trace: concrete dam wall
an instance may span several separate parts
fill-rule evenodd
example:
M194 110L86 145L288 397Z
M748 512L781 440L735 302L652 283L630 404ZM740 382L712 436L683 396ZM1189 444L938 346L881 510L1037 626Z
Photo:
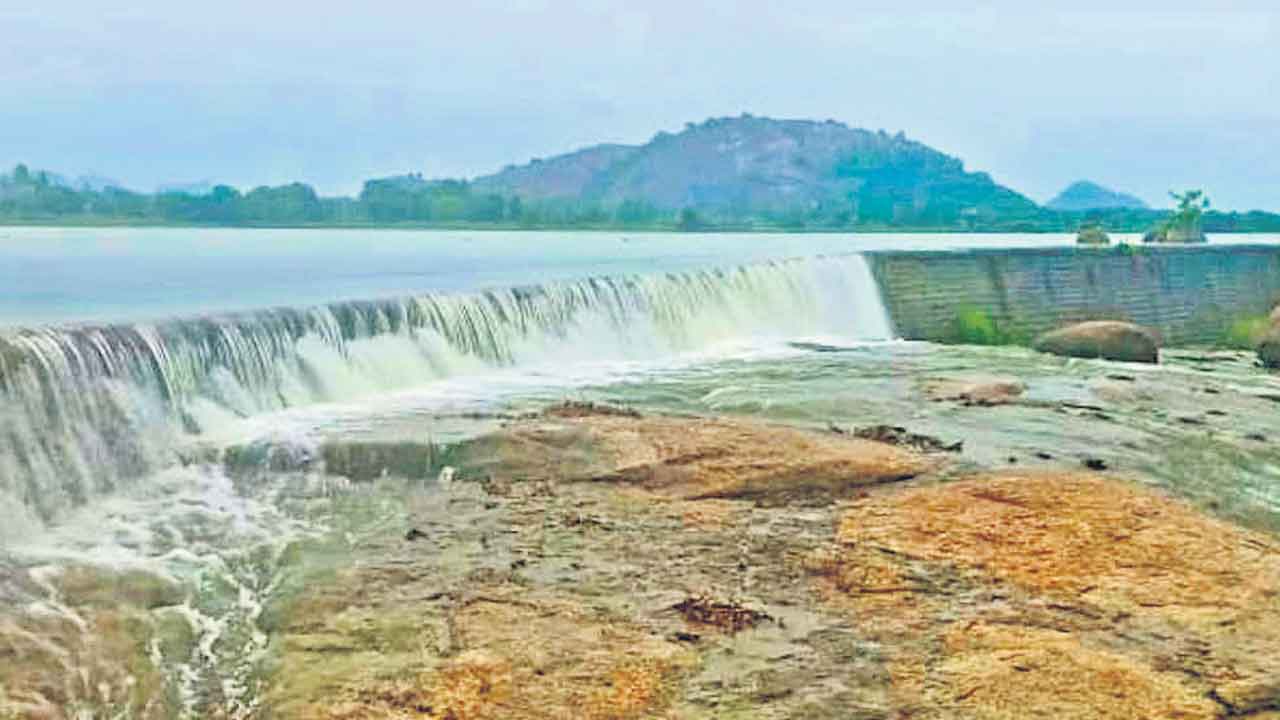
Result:
M961 251L885 251L866 253L896 332L906 339L944 341L955 332L958 313L966 309L984 311L1005 331L1029 336L1073 322L1095 319L1127 320L1158 329L1168 344L1204 344L1220 339L1235 317L1266 314L1280 299L1280 246L1259 245L1201 246L1189 247L1134 246L1128 255L1113 248L1002 249Z

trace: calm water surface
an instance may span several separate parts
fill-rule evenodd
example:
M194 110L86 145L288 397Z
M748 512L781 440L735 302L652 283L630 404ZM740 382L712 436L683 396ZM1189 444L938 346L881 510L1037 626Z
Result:
M975 247L1050 247L1073 243L1070 235L1016 234L656 234L613 232L465 232L441 231L141 228L0 228L0 326L143 320L280 306L298 307L354 299L373 299L432 291L459 291L532 284L585 277L672 271L874 249L953 249ZM1280 242L1280 236L1215 236L1214 242Z

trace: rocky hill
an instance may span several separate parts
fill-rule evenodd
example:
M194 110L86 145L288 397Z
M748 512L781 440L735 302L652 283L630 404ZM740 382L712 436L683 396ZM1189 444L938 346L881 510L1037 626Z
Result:
M746 218L791 215L857 223L871 222L952 225L963 221L1034 216L1039 209L1033 201L994 182L987 174L967 172L961 161L903 136L857 129L833 121L779 120L746 115L691 124L677 134L662 132L642 146L602 145L516 167L473 180L473 190L526 199L594 203L606 208L629 204L667 211L691 208L714 218Z
M1135 196L1115 191L1089 181L1078 181L1068 187L1046 205L1049 209L1068 212L1078 212L1092 210L1133 209L1144 210L1150 208L1145 202Z

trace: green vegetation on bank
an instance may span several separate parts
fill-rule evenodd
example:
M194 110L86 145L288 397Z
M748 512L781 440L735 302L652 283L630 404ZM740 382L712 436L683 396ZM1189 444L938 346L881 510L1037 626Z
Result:
M465 181L427 181L415 177L369 180L358 197L321 197L308 185L297 183L242 192L221 184L207 193L163 192L148 195L120 188L77 189L55 182L49 175L20 166L12 173L0 176L0 225L114 225L256 227L397 227L531 229L610 229L666 231L822 231L1073 232L1085 225L1100 225L1110 232L1137 233L1172 220L1173 212L1121 209L1076 213L1041 209L1029 216L1004 217L998 212L985 219L958 216L952 221L851 215L822 206L784 212L744 212L739 214L688 207L667 211L639 201L625 201L614 206L595 201L558 199L533 200L478 191ZM1205 232L1280 232L1280 215L1255 211L1248 213L1204 212L1202 220Z
M981 309L967 306L958 309L954 317L948 325L946 337L939 341L949 344L997 346L1008 345L1028 345L1031 338L1024 332L1015 331L1005 327L989 313Z
M1267 334L1271 324L1269 318L1265 315L1246 315L1234 319L1226 329L1218 344L1222 347L1239 350L1255 350Z

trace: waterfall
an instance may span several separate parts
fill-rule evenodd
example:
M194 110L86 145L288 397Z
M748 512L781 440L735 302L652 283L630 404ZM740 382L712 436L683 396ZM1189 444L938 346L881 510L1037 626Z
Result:
M153 323L17 329L0 333L0 502L43 520L172 462L181 439L223 421L319 402L346 401L497 368L549 362L570 369L574 362L645 359L707 349L726 342L818 336L871 340L888 338L890 326L866 262L858 255L775 262L696 272L605 277L462 294L435 294L296 309L287 308Z

